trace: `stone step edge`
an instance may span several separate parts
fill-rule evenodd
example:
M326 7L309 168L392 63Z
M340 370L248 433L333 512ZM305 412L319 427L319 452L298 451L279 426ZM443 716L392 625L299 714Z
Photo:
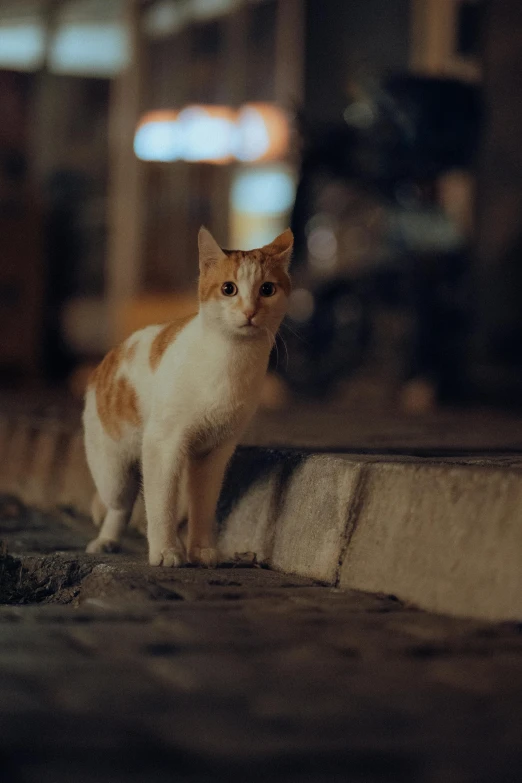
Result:
M522 620L522 472L516 467L358 457L354 455L284 451L252 447L240 448L232 461L219 506L220 546L225 556L251 551L275 569L310 577L331 585L396 595L401 599L432 611L493 620ZM94 488L85 459L81 430L57 422L21 417L15 420L0 419L0 492L17 495L23 502L44 508L65 507L88 516ZM134 526L144 530L143 503L137 503L133 518Z

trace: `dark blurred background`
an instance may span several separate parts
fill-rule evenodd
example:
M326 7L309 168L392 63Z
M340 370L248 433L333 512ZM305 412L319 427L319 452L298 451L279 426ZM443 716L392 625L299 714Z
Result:
M296 400L422 413L443 406L520 406L522 397L522 4L517 0L29 0L0 3L0 370L4 388L57 388L81 395L89 369L110 346L140 326L181 316L195 307L196 232L204 222L224 247L258 247L290 224L295 232L294 289L264 396L264 405L279 408Z

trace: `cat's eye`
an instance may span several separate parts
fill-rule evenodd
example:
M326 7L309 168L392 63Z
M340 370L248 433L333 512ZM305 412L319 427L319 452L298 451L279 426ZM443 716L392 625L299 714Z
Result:
M236 295L238 290L236 285L232 282L228 281L221 286L221 291L223 295L231 297Z
M276 285L271 282L264 282L260 288L260 295L263 297L269 297L273 296L276 292Z

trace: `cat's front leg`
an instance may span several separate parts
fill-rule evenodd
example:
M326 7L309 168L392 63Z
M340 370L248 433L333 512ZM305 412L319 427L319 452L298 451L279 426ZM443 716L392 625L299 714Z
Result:
M215 518L215 512L227 464L235 448L235 442L229 442L214 449L209 453L203 456L189 456L187 464L188 476L188 524L187 547L188 563L210 567L215 567L218 562L218 552L216 547L214 526Z
M157 438L146 433L143 442L142 463L144 496L147 520L147 536L149 548L149 564L157 566L177 567L185 564L187 560L184 547L178 536L179 519L178 514L180 488L183 472L184 460L183 439L177 439L167 447L163 444L158 442Z

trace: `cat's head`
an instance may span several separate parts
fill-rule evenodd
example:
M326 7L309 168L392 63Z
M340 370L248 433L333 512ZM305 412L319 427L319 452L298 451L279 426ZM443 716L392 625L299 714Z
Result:
M199 283L200 306L206 319L228 332L246 338L252 338L268 334L274 336L286 311L291 286L288 271L293 245L293 234L289 228L269 244L261 248L248 251L222 250L206 228L202 227L198 235L200 272Z

